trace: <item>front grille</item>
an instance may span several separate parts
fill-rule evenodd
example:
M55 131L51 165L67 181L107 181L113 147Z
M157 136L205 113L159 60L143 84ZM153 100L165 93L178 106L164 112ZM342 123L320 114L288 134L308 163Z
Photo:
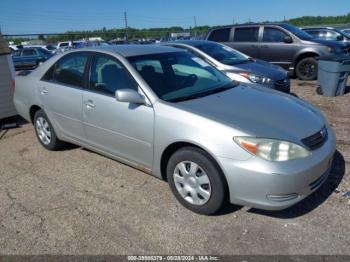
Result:
M309 149L314 150L315 150L323 145L327 139L328 135L328 133L326 127L323 127L321 130L314 134L308 137L301 140L305 146L306 145Z
M290 82L289 78L284 78L286 79L277 80L275 83L275 88L276 90L289 93L290 91Z

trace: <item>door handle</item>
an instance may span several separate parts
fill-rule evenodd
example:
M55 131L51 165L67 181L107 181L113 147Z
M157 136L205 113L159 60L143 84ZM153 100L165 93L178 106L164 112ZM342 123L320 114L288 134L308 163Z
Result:
M92 109L90 108L95 108L95 105L92 100L87 100L89 101L85 101L85 105L86 107Z
M268 45L262 45L262 48L268 48Z
M49 91L45 88L42 88L41 93L43 95L47 94L48 92Z
M258 48L258 45L253 44L252 46L251 44L251 47L256 48Z

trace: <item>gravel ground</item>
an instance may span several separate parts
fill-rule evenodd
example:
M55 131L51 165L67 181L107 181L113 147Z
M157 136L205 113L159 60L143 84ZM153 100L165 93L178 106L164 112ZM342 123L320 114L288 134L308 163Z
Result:
M323 110L337 133L338 149L330 177L317 192L295 206L284 211L269 212L243 207L230 206L216 216L200 216L187 210L177 203L166 183L137 170L81 148L71 146L60 152L50 152L41 147L36 139L31 125L23 124L21 128L0 132L0 254L175 254L243 254L350 254L350 198L343 195L350 190L350 119L349 115L350 103L350 93L342 97L328 98L315 95L315 82L302 82L293 80L292 91L301 98L309 101Z

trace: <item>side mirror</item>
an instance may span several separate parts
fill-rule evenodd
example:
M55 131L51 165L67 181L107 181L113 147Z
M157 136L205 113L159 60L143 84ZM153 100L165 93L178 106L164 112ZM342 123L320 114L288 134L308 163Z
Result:
M146 102L145 97L137 92L136 90L130 89L120 89L115 92L115 96L118 102L126 102L136 104L145 104Z
M344 39L345 38L341 35L338 35L336 38L337 41L343 41Z
M285 43L293 43L293 41L292 37L288 36L285 36L283 40Z

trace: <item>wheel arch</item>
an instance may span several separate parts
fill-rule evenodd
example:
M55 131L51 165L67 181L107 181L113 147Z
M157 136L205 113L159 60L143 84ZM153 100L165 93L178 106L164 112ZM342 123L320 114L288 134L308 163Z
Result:
M41 110L43 109L39 106L37 105L33 105L30 107L29 114L32 125L34 122L34 117L36 112L40 110Z
M161 155L160 165L160 169L162 180L167 181L166 169L167 165L168 162L171 156L177 151L183 148L188 147L193 147L201 150L207 154L215 163L217 167L222 174L225 179L225 183L227 184L226 178L224 174L223 169L214 155L206 148L202 146L192 142L188 141L178 141L170 144L164 149Z
M299 54L298 55L295 60L294 63L294 72L296 69L297 64L302 60L302 59L310 57L316 57L320 56L320 54L314 51L305 51L307 52L303 52Z

